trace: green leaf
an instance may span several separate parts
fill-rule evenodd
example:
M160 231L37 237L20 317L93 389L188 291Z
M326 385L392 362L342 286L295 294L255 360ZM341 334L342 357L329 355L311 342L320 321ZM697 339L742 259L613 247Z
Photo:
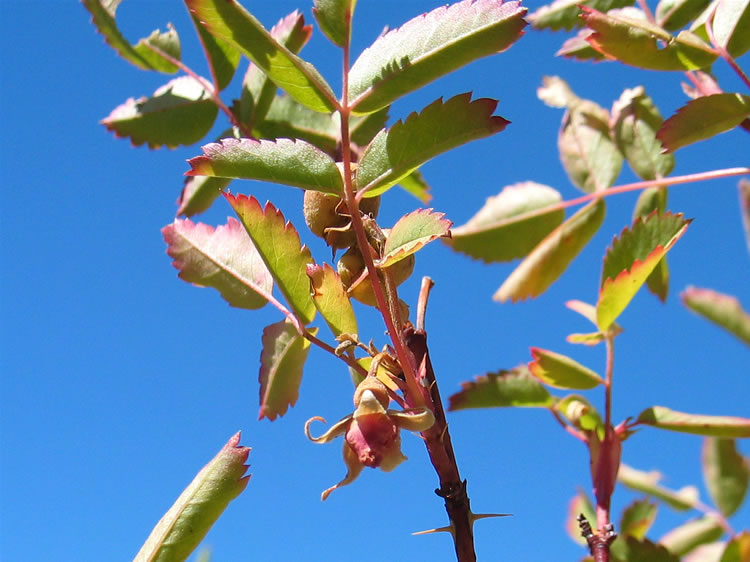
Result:
M579 514L583 514L590 523L596 521L596 516L594 508L591 501L586 493L581 489L579 489L577 495L572 498L568 505L568 510L565 525L566 530L571 539L583 546L587 544L582 535L578 519Z
M148 143L149 148L157 148L163 146L174 148L181 145L189 145L200 141L211 129L218 113L218 109L202 85L189 76L182 76L171 81L157 89L151 97L135 99L131 98L113 110L101 123L118 137L127 138L136 146Z
M710 4L711 0L661 0L656 8L655 15L658 25L669 31L674 31L682 28L692 21Z
M654 406L641 412L636 421L642 424L673 431L708 436L732 438L750 437L750 419L736 417L690 414L676 411L660 406Z
M423 176L419 170L414 170L412 173L399 180L399 184L404 190L412 195L424 204L429 203L432 198L430 192L430 187L426 182Z
M742 504L747 493L750 480L750 461L739 453L734 439L705 438L702 452L702 462L704 481L714 503L725 517L733 515Z
M653 180L665 177L670 174L674 167L674 155L662 153L662 145L655 135L662 123L663 119L655 105L642 86L625 90L618 101L613 104L611 126L615 142L633 170L639 177L645 180Z
M241 54L236 48L227 42L213 35L207 31L194 14L191 14L191 18L196 28L207 59L214 83L220 92L228 86L232 79L238 66Z
M737 58L750 49L750 40L747 30L750 25L750 0L715 0L694 22L690 29L704 41L710 42L706 27L706 23L709 17L713 16L712 23L713 34L717 45L727 50L732 57Z
M145 45L150 44L178 60L180 59L180 44L178 36L173 27L169 26L166 32L154 31L148 38L142 39L134 46L124 38L117 27L115 20L115 13L121 0L82 0L83 4L92 16L92 22L104 37L106 42L123 58L137 67L146 70L152 70L171 74L177 72L178 68L172 63L166 60Z
M750 315L744 310L739 302L735 297L704 288L688 287L681 295L683 304L696 313L728 331L750 346Z
M385 268L415 253L437 238L450 235L451 221L444 218L444 213L437 213L429 209L417 209L399 219L389 232L384 245L383 256L375 263L378 268Z
M475 381L462 383L462 390L448 398L450 402L449 411L476 408L509 407L549 407L554 404L554 400L545 387L530 374L525 365L509 370L505 370L476 377Z
M356 4L356 0L314 0L314 4L313 13L323 33L336 45L343 48L349 44L351 33L351 22Z
M279 139L275 141L263 140L226 138L217 143L211 143L202 147L204 154L193 158L188 161L192 169L186 174L241 179L249 179L279 183L301 188L340 195L343 184L340 172L333 159L316 147L302 140Z
M720 562L746 562L750 556L750 532L746 531L743 531L732 538L727 545L721 558Z
M350 300L338 274L327 264L320 266L308 263L306 271L311 283L311 290L313 301L336 338L343 333L358 334L357 321Z
M539 348L532 347L531 351L534 361L528 365L529 371L544 383L557 388L574 389L591 389L604 382L601 377L596 373L567 356Z
M750 116L750 97L737 93L723 93L699 97L690 101L662 124L657 136L667 150L672 152L682 147L714 136L732 129Z
M248 484L250 476L243 476L248 468L246 463L251 448L238 445L241 435L238 431L219 452L196 476L154 528L145 543L135 557L134 562L160 562L185 560L200 543L210 528L226 508L228 504L242 492Z
M658 215L654 212L644 220L637 218L630 230L624 229L619 238L615 238L605 257L597 310L597 323L601 331L606 331L615 319L621 314L658 263L684 233L690 221L683 219L681 214L670 214Z
M637 201L633 215L634 220L638 217L646 217L655 210L661 215L666 211L667 197L668 193L666 188L649 188L642 191ZM649 290L659 298L662 302L666 302L669 289L669 272L666 255L660 261L646 280L646 284Z
M404 122L399 120L389 129L382 130L365 150L359 162L356 178L357 190L367 190L367 196L372 197L385 191L435 156L471 141L492 135L504 129L508 121L499 116L492 116L498 102L485 98L471 101L471 93L457 95L445 102L441 98L430 104L420 113L413 112Z
M181 194L177 201L178 205L177 215L191 217L207 210L228 185L231 180L226 178L217 178L202 176L191 176L186 178Z
M655 520L657 513L658 505L645 498L636 500L626 507L623 512L620 521L619 532L621 536L631 536L639 540L643 539Z
M508 261L525 256L551 232L563 222L565 213L561 208L549 210L562 200L558 191L550 187L529 181L504 187L498 195L488 198L484 206L465 224L452 230L452 237L445 242L456 250L487 262Z
M231 43L265 72L274 83L299 102L313 110L328 113L332 112L337 106L336 98L330 87L314 66L301 59L272 36L259 21L234 0L185 0L188 7L203 23L211 33Z
M539 296L559 277L596 232L602 223L605 213L605 203L600 199L590 203L574 214L542 240L526 258L522 261L494 294L493 300L503 302L510 299L514 302L526 298Z
M575 427L583 431L593 431L602 432L599 436L600 440L603 438L603 422L600 414L592 404L581 395L571 394L560 400L555 405L555 409L571 423Z
M654 543L647 539L638 540L633 537L627 537L620 543L623 545L617 557L622 562L680 562L679 557L670 553L665 547Z
M705 68L711 65L716 59L717 55L708 44L691 32L683 31L674 36L658 26L647 21L621 16L613 16L582 6L584 20L587 26L595 31L586 38L595 49L608 57L629 65L651 70L684 71Z
M162 229L162 234L168 246L167 253L173 260L174 267L179 270L179 278L202 287L212 287L218 290L223 298L232 306L249 309L258 309L265 305L273 287L273 280L251 240L238 221L229 217L227 224L219 226L215 229L208 225L180 219Z
M659 543L668 549L673 554L679 556L683 556L691 552L700 545L706 544L720 539L724 532L721 522L717 517L709 515L704 516L691 520L684 524L673 529L660 539Z
M291 223L286 222L282 213L269 202L263 209L255 198L242 195L224 195L239 217L284 296L294 312L304 324L309 324L314 319L316 308L310 293L310 282L306 272L307 264L314 263L309 249L301 244L298 232Z
M618 480L627 487L647 494L664 502L675 510L684 511L694 508L697 504L699 500L698 491L694 486L687 486L677 491L671 490L660 485L661 475L657 472L642 472L622 463L618 473Z
M266 327L263 332L262 340L261 365L259 377L260 387L260 406L259 419L265 417L272 421L278 416L283 416L287 411L289 406L294 406L297 400L303 372L303 368L310 346L310 341L300 335L291 323L285 320ZM310 333L314 335L318 329L311 329Z
M349 77L349 100L356 113L369 113L385 107L404 95L475 60L506 50L519 38L526 23L523 18L527 10L516 1L502 2L495 0L464 0L449 6L441 7L411 20L399 28L390 31L380 37L362 53L352 66Z
M586 38L594 32L586 27L577 33L577 35L570 38L563 42L560 48L554 56L571 58L581 61L600 61L605 60L604 56L593 48Z
M579 6L585 5L604 12L614 9L632 5L635 0L555 0L550 4L539 8L527 18L535 28L557 30L562 29L569 30L583 25L580 15Z
M352 143L360 147L366 147L380 131L386 127L388 119L389 106L378 111L367 115L357 116L351 116L349 121L350 129L350 136Z
M600 332L593 332L591 333L573 333L566 336L566 340L570 343L577 344L581 344L591 346L596 345L600 343L605 340L605 335Z

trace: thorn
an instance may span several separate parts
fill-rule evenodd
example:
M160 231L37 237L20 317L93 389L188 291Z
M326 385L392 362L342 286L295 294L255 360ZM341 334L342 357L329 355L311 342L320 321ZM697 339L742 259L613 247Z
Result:
M443 532L447 532L451 534L455 539L455 531L453 525L449 525L449 526L438 528L431 529L412 533L414 536L418 535L422 535Z

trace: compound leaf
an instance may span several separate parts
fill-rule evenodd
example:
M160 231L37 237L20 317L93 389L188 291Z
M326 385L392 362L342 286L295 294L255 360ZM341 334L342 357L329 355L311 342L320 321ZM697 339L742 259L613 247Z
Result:
M642 424L673 431L716 437L735 438L750 437L750 419L737 417L690 414L676 411L660 406L653 406L640 413L636 421Z
M520 366L510 370L505 370L477 377L474 381L462 383L462 389L450 397L449 411L476 408L509 407L548 407L554 404L554 399L543 385L530 374L526 366Z
M385 268L417 252L430 242L438 238L450 235L451 221L444 218L444 213L437 213L429 209L417 209L399 219L388 234L383 251L383 257L375 264L380 268Z

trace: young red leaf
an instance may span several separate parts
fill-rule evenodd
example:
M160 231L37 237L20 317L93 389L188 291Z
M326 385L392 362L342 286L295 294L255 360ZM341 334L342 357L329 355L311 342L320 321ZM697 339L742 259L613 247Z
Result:
M181 49L178 34L170 24L166 32L155 31L147 38L142 39L134 46L127 41L117 27L115 20L115 14L121 0L82 0L83 5L92 14L92 22L100 33L104 36L105 40L121 57L137 67L146 70L152 70L171 74L177 72L178 68L173 63L168 61L149 48L146 44L151 44L179 61Z
M688 287L681 295L682 303L693 311L728 331L750 346L750 315L744 310L739 302L735 297L727 295L708 289L693 287Z
M160 560L185 560L203 539L207 532L233 499L237 497L247 486L250 476L243 476L248 468L246 464L250 451L250 447L238 446L241 435L238 431L219 452L196 476L154 528L145 543L135 557L134 562L148 562Z
M227 224L214 228L208 225L179 219L161 229L163 236L168 245L167 254L174 259L173 266L179 270L179 278L202 287L212 287L218 290L223 298L232 306L249 309L258 309L265 305L273 287L273 280L251 240L240 223L233 218L229 218Z
M308 263L306 272L310 279L312 296L314 303L335 336L339 336L343 333L358 334L357 321L350 300L338 274L327 264L320 266Z
M212 127L218 112L218 108L200 83L187 75L172 80L155 91L151 97L131 98L113 110L101 123L118 137L129 138L135 147L147 143L150 148L165 146L172 148L182 145L190 145L202 139Z
M628 488L645 493L666 503L675 510L684 511L694 508L699 501L698 490L693 486L687 486L677 491L670 490L660 485L661 475L657 472L645 472L635 469L624 464L621 464L618 474L618 480Z
M385 33L360 55L352 67L349 76L349 99L356 113L369 113L389 105L398 98L477 59L506 50L520 37L526 24L523 18L527 10L516 1L504 2L500 0L464 0L449 6L441 7L411 20L399 28Z
M703 445L702 454L702 464L704 481L714 503L721 513L726 517L733 515L742 504L747 493L750 480L750 460L738 452L734 439L706 438Z
M728 543L721 557L720 562L746 562L750 556L750 532L744 531L734 536Z
M534 249L515 269L493 296L493 300L503 302L509 299L514 302L526 298L539 296L559 277L600 227L605 214L605 203L600 199L587 204L548 235Z
M476 408L509 407L548 407L554 404L554 400L545 387L538 382L529 372L525 365L511 369L476 377L475 381L461 383L462 389L449 398L450 403L449 411Z
M262 341L261 364L259 376L260 388L260 403L259 420L265 417L272 421L278 416L283 416L290 406L294 406L297 400L305 361L310 347L310 341L300 335L291 323L285 320L266 327L263 332ZM310 333L314 335L318 329L311 329Z
M432 209L417 209L399 219L389 232L386 239L382 258L375 264L380 268L386 268L415 253L434 240L441 237L450 236L451 221L444 218L444 213L433 212Z
M679 556L683 556L695 550L698 546L716 541L721 538L724 533L724 529L721 522L718 517L709 514L689 521L673 529L666 534L659 540L659 544L665 547L673 554Z
M336 45L343 48L349 44L351 32L351 23L356 3L356 0L314 0L313 13L323 33Z
M578 520L579 515L583 514L589 522L596 521L596 514L591 501L586 493L581 489L579 489L577 495L572 498L569 503L565 524L565 528L568 535L572 540L583 546L587 544L581 533L580 524Z
M241 179L250 179L284 184L300 188L335 194L341 193L343 183L340 172L333 159L319 149L302 140L279 139L277 141L228 138L203 146L204 155L195 157L188 161L192 169L186 174Z
M232 45L226 41L209 33L194 14L191 14L191 18L196 29L210 68L214 84L220 91L227 87L231 81L238 65L241 55L239 51Z
M627 306L658 263L684 233L690 221L683 219L681 214L670 214L658 215L654 212L644 220L637 218L630 230L624 229L619 238L615 238L604 260L601 285L597 307L597 323L601 331L606 331Z
M714 136L732 129L750 116L750 96L743 95L738 93L722 93L699 97L690 101L662 124L657 136L667 150L672 152L682 147Z
M667 199L668 193L666 188L649 188L642 191L636 203L633 214L633 219L640 217L646 217L656 210L659 214L663 214L666 209ZM649 290L659 298L662 302L666 302L669 289L669 270L667 262L667 257L665 255L660 261L646 280L646 284Z
M561 224L564 218L564 209L547 210L562 200L558 191L548 186L531 182L524 182L505 187L498 195L488 198L484 206L465 224L451 231L451 238L444 241L456 250L487 262L508 261L526 256L547 235Z
M421 113L412 112L405 121L398 121L389 129L382 130L372 141L361 156L356 176L357 190L366 190L368 198L382 193L423 164L441 153L471 141L489 136L502 131L509 122L500 116L492 116L498 101L484 98L471 101L471 93L457 95L445 102L441 98L424 108Z
M682 28L695 19L711 2L711 0L661 0L656 7L655 14L657 24L668 31L674 31Z
M696 70L710 66L716 60L717 55L708 44L691 32L683 31L673 37L669 32L647 21L621 16L613 16L582 6L582 16L587 26L595 31L586 38L595 49L608 57L629 65L652 70L668 70L677 71Z
M183 188L177 202L178 206L177 215L191 217L208 209L219 195L225 190L231 180L227 178L217 178L205 176L190 176L185 179Z
M239 50L265 72L271 80L299 102L313 110L328 113L332 112L337 106L337 100L330 87L314 66L301 59L272 36L255 17L248 12L235 0L185 0L188 7L212 34L227 41Z
M263 209L255 198L242 195L235 196L228 193L226 198L237 214L271 274L278 284L279 288L294 312L304 324L309 324L314 319L316 308L310 293L310 282L306 272L307 265L314 262L309 249L301 243L298 232L291 223L286 222L282 213L269 202Z
M593 371L564 355L538 348L531 347L531 351L534 361L528 365L529 371L543 383L557 388L574 389L591 389L604 382L601 377Z
M737 417L691 414L674 411L668 408L660 406L655 406L642 411L636 420L638 423L672 431L717 437L734 438L750 437L750 419Z
M657 513L658 505L645 498L634 501L624 509L620 521L619 530L620 536L631 536L637 539L643 539L655 520Z
M584 24L581 19L579 6L586 5L604 12L633 4L635 0L554 0L551 4L542 6L527 18L535 28L557 30L564 29L569 31L575 27L579 27Z

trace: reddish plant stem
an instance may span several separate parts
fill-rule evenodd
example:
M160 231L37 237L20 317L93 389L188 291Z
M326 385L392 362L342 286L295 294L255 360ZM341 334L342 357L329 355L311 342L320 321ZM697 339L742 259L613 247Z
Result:
M710 15L706 18L705 25L708 37L714 49L719 56L725 60L745 84L750 89L750 80L746 74L744 73L735 60L725 47L718 43L714 34L712 23L714 17L719 4L717 4L712 11Z

